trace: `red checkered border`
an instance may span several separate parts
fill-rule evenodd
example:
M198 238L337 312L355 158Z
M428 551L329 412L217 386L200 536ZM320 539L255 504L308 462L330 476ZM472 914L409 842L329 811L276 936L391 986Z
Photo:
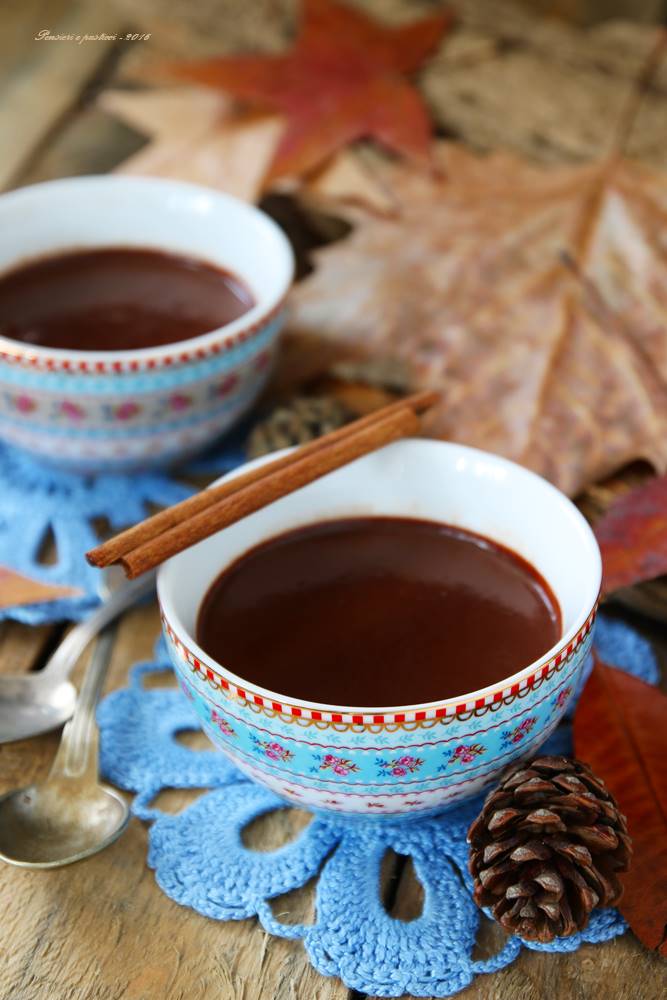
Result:
M276 318L284 306L285 297L270 312L253 324L241 330L231 338L221 332L219 339L215 340L206 347L196 347L173 354L159 354L138 359L131 358L134 352L130 351L123 359L111 357L101 361L50 356L42 352L32 353L29 346L16 342L15 350L0 350L0 360L35 370L75 374L104 375L124 374L164 369L202 360L214 355L222 354L250 340Z
M501 689L474 701L462 703L449 702L439 706L398 713L366 714L340 713L310 709L285 702L275 701L248 688L241 688L200 660L193 654L174 631L161 611L162 622L169 639L194 673L205 679L214 687L220 688L231 696L275 713L295 718L323 722L363 725L378 725L420 722L428 720L461 717L483 714L503 702L510 703L516 698L539 686L556 672L560 672L573 654L586 639L592 628L597 611L597 603L583 626L567 646L562 647L554 657L531 674L511 686Z

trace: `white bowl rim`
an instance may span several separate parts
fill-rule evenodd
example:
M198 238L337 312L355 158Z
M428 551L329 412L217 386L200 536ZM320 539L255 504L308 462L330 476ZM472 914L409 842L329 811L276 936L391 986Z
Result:
M599 548L592 529L582 514L569 498L544 478L523 466L499 455L476 448L437 439L406 438L403 444L416 440L453 450L460 455L489 459L510 470L516 470L538 481L541 487L553 494L559 503L580 526L588 542L591 572L591 578L586 599L570 627L542 656L514 674L482 689L428 702L394 706L344 706L310 701L264 688L236 674L216 661L200 647L181 622L165 584L166 567L180 559L178 554L161 566L157 576L157 592L160 608L168 625L194 656L221 676L251 695L256 694L269 703L273 701L312 711L347 716L355 715L372 716L406 715L438 709L454 709L459 706L488 700L491 696L523 683L565 650L582 631L595 612L599 601L602 576L602 562ZM294 450L287 448L248 462L212 482L211 487ZM256 544L268 541L271 535Z
M233 203L256 217L277 240L282 249L284 268L279 290L274 295L257 302L254 306L234 321L195 337L154 347L114 351L85 351L77 349L49 348L11 339L0 334L0 351L20 359L27 355L45 362L51 359L58 362L68 361L111 364L125 359L140 362L208 349L213 344L230 344L243 332L257 328L280 308L294 277L295 263L291 244L283 231L271 217L256 206L224 192L195 183L155 177L104 174L61 178L36 183L0 194L0 211L11 201L18 201L37 192L55 189L98 186L103 188L110 184L120 187L153 187L185 193L204 195L223 204ZM147 238L146 248L156 250ZM111 244L99 243L100 248Z

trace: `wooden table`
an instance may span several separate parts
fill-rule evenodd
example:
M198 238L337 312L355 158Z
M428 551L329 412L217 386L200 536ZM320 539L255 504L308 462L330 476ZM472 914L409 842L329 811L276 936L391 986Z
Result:
M337 980L323 979L309 967L301 944L267 936L255 920L220 924L178 906L160 892L146 863L147 827L134 818L124 836L104 852L76 866L48 872L31 872L0 866L0 996L5 1000L197 1000L212 997L241 1000L352 1000L356 997ZM265 48L288 18L289 5L263 0L162 4L157 0L123 0L104 5L73 0L5 0L0 19L0 187L6 188L51 177L105 171L141 146L142 139L101 112L93 101L98 91L144 57L136 43L122 41L81 45L33 42L36 32L119 33L148 30L154 34L148 49L191 54L223 44L228 49L248 45L254 31ZM476 981L462 996L472 998L592 998L650 1000L667 995L667 969L629 934L606 945L584 947L572 955L550 956L526 952L506 971ZM508 70L513 50L498 43L499 23L527 36L522 59L531 59L531 15L500 0L462 0L463 18L451 65L451 117L442 126L478 147L493 137L494 108L485 115L484 102L466 119L461 98L466 78L480 83L474 67L483 65L485 75L497 64L498 80ZM621 43L600 50L599 36L580 37L570 27L555 25L555 37L579 55L569 64L568 73L601 71L608 88L623 87L625 64L643 44L642 27L630 25ZM154 605L130 612L116 629L106 689L122 687L131 663L150 656L160 626ZM9 623L0 626L0 673L39 669L61 636L64 627L27 627ZM0 793L46 775L59 735L53 735L0 747ZM401 920L418 915L422 899L410 864L389 856L383 868L382 893L390 912ZM288 808L255 823L247 832L249 846L272 848L295 835L308 818ZM646 159L667 163L665 143L659 144L651 127L663 96L660 87L650 97L646 130L640 127L635 140ZM277 901L282 920L312 919L313 886ZM506 144L530 153L530 122L504 122ZM366 0L374 10L393 16L428 5L400 0ZM157 805L168 811L180 811L201 793L172 791L161 794ZM479 938L478 957L494 953L503 938L495 925L486 924ZM639 626L656 644L663 664L667 666L667 646L662 629L644 622ZM562 138L559 158L585 156L584 133L577 144ZM202 735L190 733L182 737L189 745L204 746ZM635 4L648 17L658 9L657 3ZM150 683L173 684L167 673L152 679ZM559 132L543 147L558 150ZM589 2L584 21L597 6ZM545 60L537 47L532 58Z

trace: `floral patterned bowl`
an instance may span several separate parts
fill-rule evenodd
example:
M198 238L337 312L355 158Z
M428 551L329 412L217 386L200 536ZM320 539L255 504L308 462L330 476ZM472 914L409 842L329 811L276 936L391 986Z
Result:
M513 759L534 754L560 720L579 680L589 648L601 577L601 561L595 538L583 517L565 496L538 476L502 458L459 445L429 440L408 440L392 444L317 481L178 555L160 568L158 593L170 655L184 692L191 701L207 734L243 771L292 802L326 810L371 815L434 811L483 790ZM562 639L534 664L517 664L517 672L497 685L438 702L400 706L349 706L317 704L299 699L295 692L270 691L237 676L205 654L194 639L198 609L209 586L223 568L249 548L285 530L324 519L367 515L413 516L453 524L492 537L528 559L548 581L559 602L563 621Z
M169 463L197 451L227 429L251 406L268 377L282 321L284 300L294 272L291 247L280 229L258 209L223 194L194 185L158 179L103 176L59 180L21 189L0 197L0 272L16 266L21 260L70 248L109 246L138 246L183 253L209 260L239 275L253 292L256 305L239 319L200 337L155 348L120 352L47 349L0 337L0 437L53 463L83 470L110 470Z

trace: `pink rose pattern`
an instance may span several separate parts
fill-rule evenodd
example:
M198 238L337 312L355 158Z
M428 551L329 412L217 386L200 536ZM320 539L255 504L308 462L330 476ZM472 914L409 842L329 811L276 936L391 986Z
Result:
M358 765L354 764L351 760L328 753L320 757L321 762L318 770L330 770L334 773L340 776L345 776L351 773L357 773L359 769Z
M85 415L85 410L80 405L70 401L63 401L60 405L60 410L63 415L72 420L81 420Z
M182 413L205 401L194 395L182 392L176 392L158 399L153 398L146 403L140 403L131 399L116 403L104 403L98 408L93 404L91 408L85 407L73 399L56 400L47 401L36 399L23 391L18 394L4 393L6 404L19 413L27 415L46 409L51 419L59 418L69 422L96 421L113 422L129 422L141 416L158 418L169 413ZM242 381L242 376L235 371L222 376L218 382L210 383L206 388L206 399L226 398L237 391ZM255 370L260 371L266 368L270 361L271 351L263 351L252 362Z
M270 760L286 763L290 761L293 757L293 752L286 748L281 743L274 741L260 740L252 733L251 738L257 751L261 753Z
M533 716L527 718L515 728L512 730L504 730L501 736L501 742L504 749L521 743L534 727L537 721L537 717Z
M211 722L218 727L221 732L226 736L235 736L235 730L224 716L213 709L211 713Z
M237 374L233 373L224 378L216 387L216 395L223 397L227 396L235 389L239 382L239 377Z
M170 405L173 410L178 411L182 411L188 408L192 403L192 398L186 394L176 393L170 399Z
M426 760L409 753L397 755L375 757L376 777L401 782L415 775L417 783L428 780L422 772ZM343 779L366 771L365 757L357 763L354 759L355 754L348 758L331 752L312 754L310 771L313 775L329 772L332 778ZM482 767L481 759L486 757L493 748L477 742L457 744L444 753L443 763L437 767L437 772L442 772L465 769L479 761ZM263 738L251 733L252 749L268 760L280 764L287 764L295 760L296 753L279 740L272 737ZM538 715L533 715L523 719L518 725L500 732L500 746L506 751L523 744L538 722ZM238 733L225 715L211 707L210 714L210 723L218 728L224 736L238 738ZM573 693L573 687L569 684L551 698L552 711L562 708ZM194 693L188 684L181 681L183 692L190 700L194 700ZM373 782L369 773L364 780Z
M409 774L413 774L420 769L424 762L422 759L409 755L402 755L402 756L390 759L382 758L376 758L376 763L379 775L384 776L390 776L395 778L404 777Z
M141 411L140 406L136 403L131 401L127 401L115 407L112 414L119 420L128 420L138 415Z
M26 395L22 394L14 398L13 402L16 409L23 413L28 413L33 411L37 405L34 399Z
M552 704L555 709L562 709L568 700L572 692L572 686L565 686L552 701Z
M194 695L189 685L182 680L180 680L179 685L182 691L187 698L192 701L194 700Z
M453 764L468 764L473 762L480 756L486 752L486 748L479 743L460 745L450 751L446 766Z
M130 421L142 415L147 407L131 399L114 405L103 404L99 412L89 411L73 400L66 399L51 403L53 416L76 422L85 418L100 419L107 422ZM193 396L182 393L177 393L152 403L157 409L153 416L158 418L165 410L180 413L192 407L197 401ZM7 403L20 413L27 414L37 411L40 405L38 401L25 393L17 395L4 394ZM209 389L209 398L225 398L236 390L240 382L239 376L235 373L231 373Z

